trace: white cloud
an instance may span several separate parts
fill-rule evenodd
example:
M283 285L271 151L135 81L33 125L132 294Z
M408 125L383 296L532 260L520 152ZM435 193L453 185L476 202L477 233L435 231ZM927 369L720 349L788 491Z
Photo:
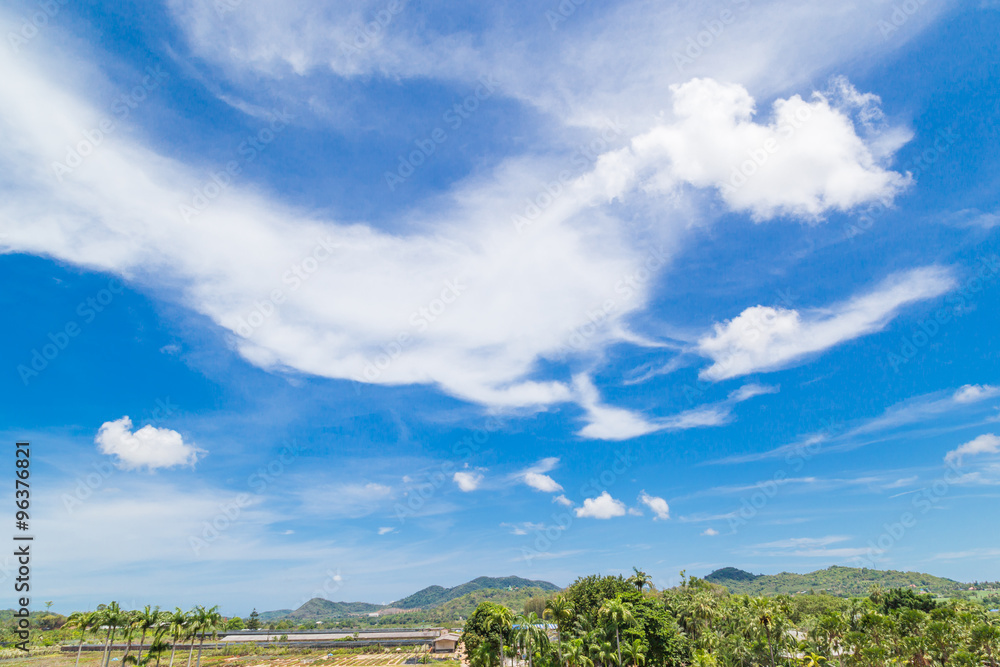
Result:
M719 531L716 530L712 528L707 528L706 530L701 533L701 535L706 536L715 536L719 535Z
M380 527L378 530L378 535L382 536L391 533L395 531L397 529L394 527Z
M640 163L658 158L668 162L657 177L660 188L670 189L683 182L702 188L716 188L731 210L751 213L759 221L783 214L816 219L829 210L845 211L869 201L889 201L910 182L908 177L884 169L881 163L911 137L908 132L890 131L889 146L877 146L858 135L847 109L835 108L828 97L816 92L809 103L797 95L775 101L772 120L766 125L753 122L754 100L743 86L696 78L684 84L671 86L677 122L656 128L632 141L632 153ZM853 95L839 97L855 103L860 95L850 87Z
M587 425L579 431L579 435L588 438L607 440L623 440L641 436L660 430L661 427L628 410L606 406L601 403L597 389L588 377L582 374L574 377L574 388L577 394L577 400L587 413Z
M563 490L563 487L547 475L533 472L527 472L524 477L524 483L537 490L545 492L558 492Z
M757 306L746 309L736 318L714 326L713 332L701 338L697 345L698 352L715 363L701 372L700 376L713 380L721 380L755 372L776 370L793 364L808 356L881 329L907 304L939 296L952 288L956 284L951 271L931 265L891 276L870 293L858 295L845 302L820 310L804 313L791 309Z
M757 396L778 393L780 387L763 385L752 383L743 386L729 394L729 400L736 402L742 402L748 400Z
M484 477L482 474L469 472L456 472L453 476L453 480L458 486L461 491L466 492L470 492L478 489Z
M558 465L559 459L556 457L547 457L528 468L513 475L513 479L518 480L531 487L539 491L554 493L562 491L563 487L552 478L544 473L551 471Z
M151 471L160 468L168 468L178 466L194 465L202 451L184 442L180 433L166 428L159 428L148 425L132 433L132 421L126 416L120 419L104 423L100 428L95 439L101 453L117 457L116 464L120 469L127 470L139 469L144 467Z
M644 490L640 492L639 500L653 511L655 515L654 520L665 520L669 519L669 507L667 502L662 498L649 495Z
M560 495L553 497L553 501L564 506L569 507L573 507L574 503L564 495L560 494Z
M974 385L971 384L963 386L956 391L953 397L954 401L958 403L971 403L1000 395L1000 388L989 385Z
M954 450L948 452L945 457L945 462L962 464L964 457L982 454L994 454L1000 452L1000 438L994 434L989 433L981 435L970 441L963 444Z
M626 506L622 502L615 499L605 490L602 494L595 498L588 498L583 501L583 506L575 509L575 513L578 518L608 519L626 515Z

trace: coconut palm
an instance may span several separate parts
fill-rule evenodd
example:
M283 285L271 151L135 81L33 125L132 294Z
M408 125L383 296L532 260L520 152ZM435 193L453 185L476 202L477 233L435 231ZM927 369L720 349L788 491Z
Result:
M631 607L619 599L606 601L598 611L598 615L615 628L615 632L617 655L617 664L621 665L620 625L631 625L635 623L635 619L631 611Z
M78 652L75 665L79 665L82 650L82 646L85 640L87 630L99 626L101 616L100 612L92 611L88 612L75 612L70 615L66 624L67 627L78 628L82 631L78 648Z

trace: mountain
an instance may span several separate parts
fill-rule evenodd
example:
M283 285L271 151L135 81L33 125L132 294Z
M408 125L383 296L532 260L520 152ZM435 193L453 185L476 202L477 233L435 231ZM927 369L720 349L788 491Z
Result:
M321 598L313 598L297 609L286 614L286 618L296 619L315 620L333 617L372 613L384 609L386 605L381 605L362 602L334 602Z
M755 575L737 568L729 567L717 570L706 576L705 580L715 584L726 586L731 593L758 595L792 594L804 591L824 592L841 597L862 596L867 595L871 586L878 584L887 589L911 587L938 595L948 595L967 588L967 584L923 573L832 566L826 569L804 574L783 572L776 575Z
M320 598L313 598L294 611L287 609L263 612L259 617L264 621L287 619L300 620L323 620L341 617L362 616L375 612L393 613L400 623L419 620L405 615L419 612L420 621L432 621L438 619L442 622L468 616L482 600L490 600L520 608L529 597L539 597L562 589L550 582L530 580L515 576L494 578L490 577L480 577L466 583L450 588L434 585L421 590L405 598L386 605L358 602L334 602Z
M461 585L450 588L446 588L439 586L430 586L407 597L392 603L392 606L408 609L433 607L469 594L479 590L490 589L517 589L538 588L544 591L557 591L561 589L553 584L543 581L530 580L514 576L500 578L480 577Z

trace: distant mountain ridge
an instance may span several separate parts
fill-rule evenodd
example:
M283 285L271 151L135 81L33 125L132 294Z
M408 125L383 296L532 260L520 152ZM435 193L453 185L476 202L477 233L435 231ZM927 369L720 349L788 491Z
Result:
M486 577L479 577L469 582L450 588L446 588L439 586L431 586L400 600L393 602L392 606L404 609L424 608L436 606L479 590L488 589L501 589L540 588L546 591L557 591L562 589L549 582L530 580L515 576L498 578Z
M833 595L844 597L867 595L871 586L877 584L885 588L914 588L935 594L944 595L965 589L968 585L952 580L923 573L833 566L826 569L803 574L783 572L775 575L757 575L732 567L719 569L704 577L706 581L725 586L731 593L758 595L793 594L805 591L823 592Z
M335 602L320 598L313 598L294 610L288 609L274 610L261 613L260 618L266 621L283 619L306 620L319 620L368 614L384 611L410 611L447 606L465 614L472 612L464 609L466 600L474 607L474 600L482 599L484 595L475 595L481 592L519 590L527 595L559 591L560 587L545 581L525 579L515 576L493 578L484 576L451 588L433 585L387 605L362 602Z

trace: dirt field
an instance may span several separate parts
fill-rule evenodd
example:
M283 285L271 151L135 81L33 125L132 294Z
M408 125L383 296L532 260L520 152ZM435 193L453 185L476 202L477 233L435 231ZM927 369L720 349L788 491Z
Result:
M405 665L422 665L425 658L429 660L428 667L459 667L460 663L456 655L445 653L430 655L425 651L388 651L380 653L370 653L333 655L322 649L307 649L275 655L256 655L234 656L202 654L201 667L300 667L308 665L315 667L394 667ZM46 654L0 659L2 667L75 667L77 654L51 652ZM97 667L101 662L100 652L88 653L84 652L78 667ZM187 652L177 652L173 667L187 667ZM168 667L170 657L168 653L160 660L160 667ZM109 667L121 667L121 660L113 660ZM191 667L195 667L195 660L192 660Z

